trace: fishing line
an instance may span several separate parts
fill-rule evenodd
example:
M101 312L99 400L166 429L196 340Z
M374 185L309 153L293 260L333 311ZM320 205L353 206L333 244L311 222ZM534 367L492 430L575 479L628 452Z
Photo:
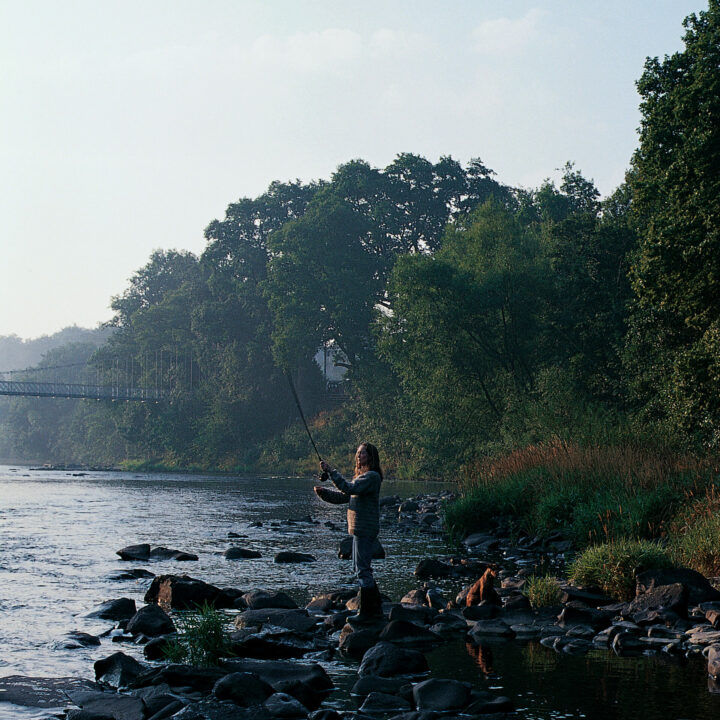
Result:
M289 371L286 374L294 399L308 436L319 460L322 461L322 458L312 437L300 403L300 401L293 383Z

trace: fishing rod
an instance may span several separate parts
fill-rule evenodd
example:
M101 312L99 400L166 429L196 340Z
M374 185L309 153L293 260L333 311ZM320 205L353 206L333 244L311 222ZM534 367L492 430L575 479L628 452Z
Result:
M308 436L319 460L323 460L319 452L311 434L301 406L300 401L298 396L289 371L286 374L294 399Z

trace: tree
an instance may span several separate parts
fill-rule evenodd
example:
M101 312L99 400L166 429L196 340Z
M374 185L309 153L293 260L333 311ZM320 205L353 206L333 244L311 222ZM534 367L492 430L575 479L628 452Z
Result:
M630 180L641 243L632 265L632 285L637 297L629 340L628 363L636 370L633 386L636 396L651 415L668 417L673 423L691 433L699 432L706 438L717 437L720 420L720 268L720 0L709 0L708 11L685 18L684 50L662 60L648 59L637 87L642 98L640 144L634 156Z

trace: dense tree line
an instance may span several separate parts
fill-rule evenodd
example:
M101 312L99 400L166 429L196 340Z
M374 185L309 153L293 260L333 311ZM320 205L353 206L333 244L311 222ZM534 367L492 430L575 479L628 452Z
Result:
M171 389L171 403L107 406L77 403L55 423L49 446L28 439L32 401L16 401L3 426L18 454L32 447L49 456L158 457L169 463L250 469L309 453L292 426L297 417L285 375L291 375L330 452L344 450L362 434L381 445L390 465L424 475L447 475L465 470L492 451L555 437L600 443L613 425L671 426L679 439L703 444L716 441L720 407L720 317L718 313L720 240L720 2L711 0L708 11L686 19L685 50L663 60L649 60L638 85L642 100L642 134L625 184L603 200L594 184L568 163L559 186L549 181L533 191L505 186L477 159L464 166L447 156L435 163L406 153L382 170L357 159L342 166L326 181L274 183L260 197L240 199L206 229L207 247L200 257L178 251L156 252L113 302L112 337L90 360L97 365L118 356L132 358L133 382L157 382L158 368L142 360L161 351L185 360L164 365L161 383ZM352 399L339 408L324 397L322 377L312 355L326 343L337 349L346 369Z

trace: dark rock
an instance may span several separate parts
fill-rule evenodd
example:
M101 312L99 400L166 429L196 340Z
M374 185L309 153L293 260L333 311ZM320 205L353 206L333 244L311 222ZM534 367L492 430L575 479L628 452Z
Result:
M413 696L417 710L458 711L467 704L470 697L470 690L469 686L456 680L432 678L416 684L413 688Z
M424 627L408 621L402 620L391 620L383 629L379 636L380 640L386 641L402 647L410 647L418 649L423 648L428 648L440 643L443 640L437 635Z
M229 700L240 706L246 707L261 704L274 693L274 689L254 672L235 672L229 674L217 681L213 689L213 693L219 700Z
M342 718L336 711L329 709L324 709L320 710L317 710L309 714L308 720L342 720Z
M135 601L129 598L121 598L105 602L89 613L84 617L91 618L100 618L114 621L129 620L136 612L136 608Z
M171 575L162 575L154 578L144 598L146 603L156 603L166 610L172 609L193 610L206 604L216 608L232 608L237 597L241 594L239 591L223 590L214 586L186 575L181 576Z
M406 700L396 695L383 693L376 691L371 691L366 697L359 710L370 715L407 710L411 710L411 704Z
M209 693L217 681L231 671L218 667L202 668L189 665L174 663L146 669L130 683L129 688L142 688L154 685L166 684L172 687L188 687L195 691L205 694Z
M333 688L333 684L329 677L322 667L315 663L310 664L287 661L242 659L238 660L232 659L223 663L226 672L252 672L257 674L277 692L282 692L291 695L297 699L307 708L311 710L316 709Z
M629 633L617 633L612 641L612 648L615 653L622 656L629 656L642 654L647 647L640 638Z
M401 686L406 685L406 680L402 678L388 678L370 675L359 677L351 691L352 694L364 697L368 695L372 692L378 692L388 694L397 694Z
M486 600L477 605L462 608L462 614L465 619L473 621L489 620L497 617L501 612L501 608L494 603Z
M115 552L122 560L127 561L137 560L138 561L148 561L150 554L150 545L145 543L139 544L127 546Z
M283 551L276 554L274 558L274 562L279 563L304 563L316 561L316 558L312 555L304 553L288 551Z
M151 549L149 556L149 560L164 560L187 561L198 561L198 555L160 546Z
M158 686L153 686L134 691L133 695L141 699L145 706L146 715L151 716L155 715L160 712L174 706L176 711L183 708L184 704L179 696L172 691L168 685L163 684Z
M601 610L568 604L562 611L558 617L558 624L560 627L567 628L577 625L589 625L597 631L601 630L610 625L613 617L613 613Z
M262 659L279 659L300 658L310 653L329 649L329 645L326 640L302 633L276 627L269 626L256 633L245 631L231 634L232 654L239 657L248 657Z
M507 599L503 607L504 611L527 610L532 609L529 600L525 595L519 593L511 596Z
M308 709L296 698L288 694L281 692L276 692L267 699L264 704L265 708L270 714L272 718L305 718L308 714Z
M369 675L375 675L383 677L390 677L398 675L414 675L426 672L429 668L426 658L423 654L415 650L399 648L389 642L380 642L365 653L358 672L360 676Z
M155 604L149 604L142 608L129 620L125 630L128 634L137 635L143 634L148 637L155 637L174 633L176 629L173 622L160 606Z
M247 610L239 614L234 621L237 628L255 627L269 624L284 628L301 632L307 632L314 628L318 619L312 616L304 609L265 608L256 610Z
M490 715L502 713L511 713L515 711L514 705L511 699L504 696L500 696L486 700L479 699L474 701L463 710L463 714L474 715Z
M720 645L713 645L709 647L707 656L708 664L708 672L709 676L715 679L720 679Z
M581 602L591 607L597 608L597 607L610 605L614 603L614 599L593 588L579 588L571 586L562 587L561 602L565 604L572 601Z
M442 636L453 633L462 632L467 632L468 628L467 622L464 616L460 614L456 614L451 611L438 615L435 623L429 627L430 631Z
M76 708L68 711L65 720L115 720L114 716L109 714L90 711Z
M273 720L266 708L262 705L243 708L229 701L220 701L211 696L192 703L172 716L172 720Z
M489 620L479 620L470 631L470 635L474 639L490 636L503 637L513 637L515 634L509 626L505 622L500 619L493 619Z
M680 584L687 588L687 602L692 605L696 605L709 601L720 600L720 591L716 590L703 575L689 568L650 570L639 573L636 577L636 597L646 593L656 588L669 585Z
M96 636L83 632L75 630L66 634L66 639L58 643L57 647L64 649L73 649L85 647L100 646L100 639Z
M413 574L419 579L423 580L433 578L443 578L448 577L453 574L453 567L434 558L425 558L420 560Z
M634 619L635 615L649 611L669 610L681 617L687 617L688 605L688 588L683 583L673 583L675 584L656 585L637 596L627 607L627 614Z
M377 628L365 628L356 630L350 625L346 625L341 634L339 644L339 650L344 654L357 660L361 660L365 653L378 642L379 636L379 632Z
M426 605L427 601L426 590L416 589L415 590L409 591L400 601L402 605Z
M342 540L339 546L337 556L341 559L349 560L352 556L352 550L353 540L351 535ZM373 542L372 553L372 559L385 559L386 553L382 545L376 538Z
M240 547L230 547L223 554L225 558L229 560L244 559L249 559L262 558L261 552Z
M399 506L398 511L401 513L415 513L419 509L419 505L416 501L412 500L404 500Z
M700 608L708 622L716 629L720 629L720 602L714 601L713 602L703 603Z
M121 652L117 652L108 657L97 661L94 664L96 680L110 685L117 688L129 686L132 681L142 674L145 669L143 665L133 658Z
M147 720L166 720L169 718L173 717L187 706L187 701L181 700L175 700L154 714L147 718Z
M131 580L151 578L154 577L154 573L141 568L132 568L134 569L124 570L109 576L109 579L114 580Z
M143 646L143 654L146 659L151 660L160 660L166 658L166 651L172 641L176 639L177 635L173 634L154 637Z
M32 677L16 675L0 677L0 696L3 703L26 707L48 708L62 706L67 703L67 693L73 691L86 691L100 688L97 684L89 681L68 677L53 678L47 677Z
M437 587L429 587L426 592L426 598L428 606L433 609L440 610L448 606L448 602Z
M425 605L414 605L410 607L396 604L391 607L389 617L389 621L401 620L417 624L428 625L434 622L438 616L438 611Z
M242 600L248 609L257 610L272 608L297 609L298 605L290 596L283 592L270 592L265 590L258 589L243 594Z
M82 708L84 712L92 713L96 716L109 716L115 720L143 720L145 716L145 708L141 699L128 695L91 690L67 692L69 699L76 705Z

